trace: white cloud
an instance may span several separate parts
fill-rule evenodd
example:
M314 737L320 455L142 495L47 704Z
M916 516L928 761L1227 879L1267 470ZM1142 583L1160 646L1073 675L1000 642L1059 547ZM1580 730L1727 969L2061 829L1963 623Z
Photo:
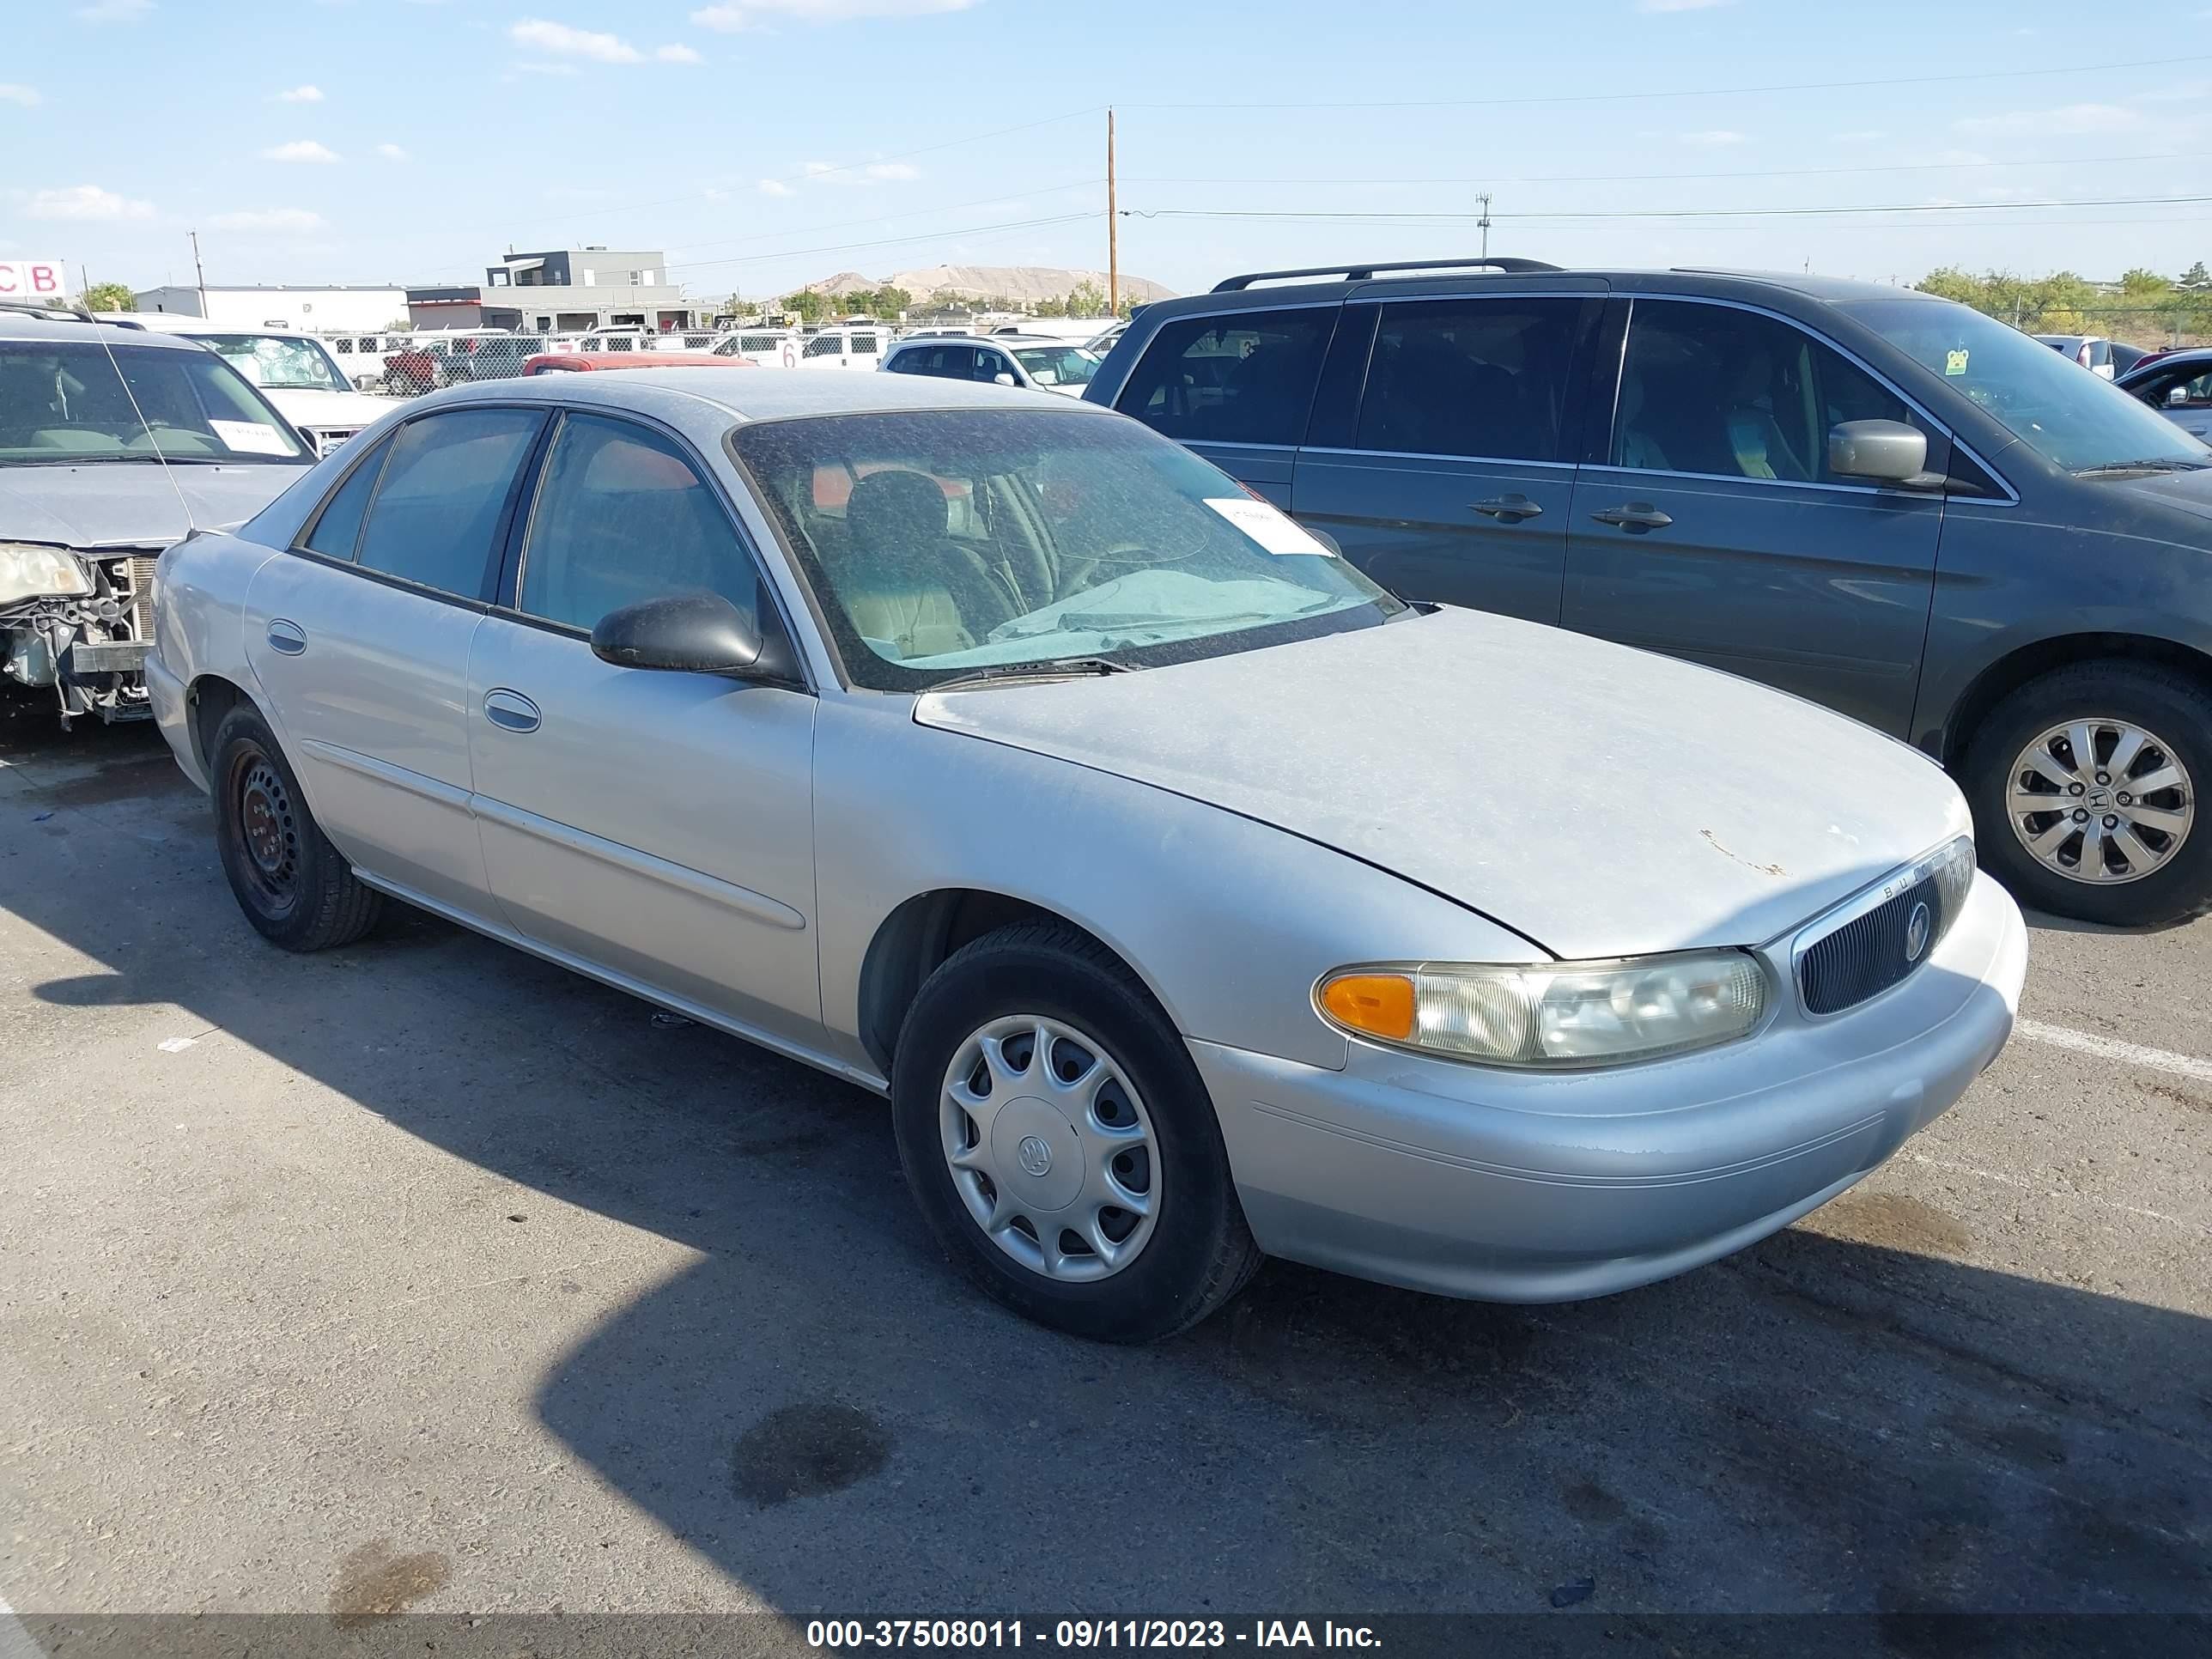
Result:
M781 21L817 24L869 18L884 18L943 14L968 9L979 0L740 0L736 3L717 3L690 13L690 21L696 26L722 32L737 32ZM1717 0L1693 0L1693 3L1715 3Z
M574 76L580 73L574 64L562 62L525 61L515 64L515 68L521 72L550 76Z
M757 185L761 193L775 198L790 198L797 193L787 183L774 179L761 179Z
M1711 129L1679 134L1679 141L1686 144L1704 148L1724 148L1747 143L1747 135L1740 131L1724 129Z
M0 82L0 102L14 103L27 108L37 106L41 101L41 96L35 88L24 84Z
M296 208L271 208L257 210L242 210L216 216L210 222L216 228L238 231L272 231L302 234L323 228L326 221L317 212Z
M2069 136L2121 132L2136 130L2146 124L2139 112L2119 105L2083 102L2051 109L2009 112L1990 116L1959 118L1954 125L1960 131L1994 135Z
M276 146L259 152L262 159L280 162L323 164L335 163L342 158L318 141L301 140Z
M907 163L881 163L869 165L861 170L864 177L869 180L889 181L902 181L918 179L921 175L919 169Z
M705 60L697 51L687 45L672 44L655 47L653 57L659 62L692 64L702 64Z
M903 161L855 165L832 164L815 160L803 164L802 172L807 180L837 185L859 185L878 182L906 181L921 178L921 170Z
M155 211L149 202L127 198L96 185L88 184L68 187L33 191L24 209L27 216L38 219L97 222L149 218Z
M410 159L408 152L400 145L387 142L375 145L375 153L381 158L394 161L404 161Z
M1734 0L1636 0L1636 9L1641 12L1655 14L1671 14L1706 9L1731 3Z
M610 32L586 30L543 19L527 19L510 26L508 36L516 45L558 58L579 59L608 64L635 64L647 61L648 55L629 42ZM649 57L662 63L694 64L703 61L696 50L680 43L654 47Z
M93 3L77 7L76 14L80 19L94 23L133 22L140 21L153 9L154 0L94 0Z
M278 92L274 96L276 100L290 103L316 103L323 101L325 95L319 87L310 83L301 85Z

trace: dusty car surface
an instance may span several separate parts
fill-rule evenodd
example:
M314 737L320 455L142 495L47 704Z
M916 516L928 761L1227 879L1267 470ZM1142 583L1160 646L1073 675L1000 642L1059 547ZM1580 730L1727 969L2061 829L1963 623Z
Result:
M226 362L195 343L85 319L50 320L0 310L0 678L51 694L63 722L87 715L107 722L143 718L149 712L141 667L150 642L153 592L161 551L197 527L239 522L267 506L312 459L299 434Z
M1122 416L1057 397L921 379L684 371L548 376L433 394L371 428L237 533L193 538L164 579L149 684L178 763L214 797L216 848L246 920L279 945L308 951L358 938L391 895L886 1095L912 1192L946 1250L990 1293L1035 1319L1102 1339L1152 1339L1188 1327L1232 1295L1267 1252L1444 1294L1539 1302L1613 1292L1696 1267L1774 1231L1852 1185L1956 1098L2007 1041L2025 965L2019 911L1976 867L1966 803L1936 765L1902 744L1802 702L1698 667L1503 617L1403 605L1204 460Z

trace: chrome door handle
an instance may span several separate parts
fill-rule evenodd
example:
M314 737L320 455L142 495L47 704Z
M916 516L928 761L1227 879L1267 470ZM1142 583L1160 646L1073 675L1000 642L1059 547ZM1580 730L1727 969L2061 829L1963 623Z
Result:
M304 653L307 644L307 634L297 624L286 619L277 618L270 621L267 627L266 638L270 647L283 654L296 656Z
M1470 503L1470 510L1507 522L1516 522L1528 520L1541 515L1543 508L1523 495L1515 493Z
M528 733L538 730L542 721L540 709L531 700L517 692L501 688L489 692L483 701L483 712L490 722L504 730L518 733Z
M1671 516L1647 503L1632 501L1620 507L1599 511L1591 515L1595 521L1617 526L1633 533L1666 527L1673 523Z

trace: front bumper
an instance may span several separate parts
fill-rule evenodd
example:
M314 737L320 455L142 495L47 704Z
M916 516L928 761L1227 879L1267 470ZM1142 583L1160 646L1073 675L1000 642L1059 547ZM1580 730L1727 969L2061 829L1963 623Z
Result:
M210 789L210 782L197 755L191 729L191 707L183 682L171 672L157 653L149 655L144 663L145 683L151 710L158 728L187 776L203 791Z
M1328 1071L1201 1041L1189 1045L1217 1108L1245 1213L1258 1242L1269 1253L1366 1278L1445 1295L1510 1302L1564 1301L1609 1294L1702 1266L1773 1232L1856 1183L1964 1092L2009 1037L2026 967L2026 930L2013 900L1984 874L1928 963L1901 984L1843 1015L1814 1022L1790 1002L1755 1037L1698 1054L1610 1070L1523 1074L1408 1055L1355 1042L1346 1070Z

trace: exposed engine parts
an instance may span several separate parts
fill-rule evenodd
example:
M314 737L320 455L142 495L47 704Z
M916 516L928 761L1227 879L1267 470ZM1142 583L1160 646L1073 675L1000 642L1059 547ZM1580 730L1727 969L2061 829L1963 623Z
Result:
M33 599L0 606L0 674L29 687L52 686L64 726L75 717L93 714L107 723L147 718L150 714L142 665L152 640L152 604L157 554L150 550L143 555L79 556L93 588L89 593Z

